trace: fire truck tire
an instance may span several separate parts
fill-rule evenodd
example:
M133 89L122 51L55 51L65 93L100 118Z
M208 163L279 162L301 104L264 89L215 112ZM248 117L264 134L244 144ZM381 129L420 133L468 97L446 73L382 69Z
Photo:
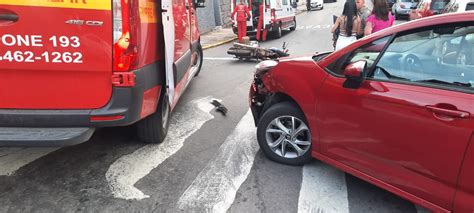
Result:
M281 38L282 36L282 30L281 23L278 23L277 27L274 33L274 37L277 39Z
M149 116L142 120L137 123L137 128L138 138L142 141L146 143L154 143L154 144L163 142L167 134L168 130L169 123L170 117L170 108L168 96L166 94L166 89L163 89L162 95L160 96L160 100L157 109L157 111Z
M198 76L201 70L203 62L203 52L201 44L198 44L196 51L197 53L197 60L196 60L194 65L192 66L194 67L198 68L197 69L195 76L196 77Z

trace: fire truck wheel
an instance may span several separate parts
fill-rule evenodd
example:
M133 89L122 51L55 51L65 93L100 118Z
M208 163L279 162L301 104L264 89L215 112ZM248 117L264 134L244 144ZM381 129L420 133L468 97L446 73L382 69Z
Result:
M195 76L195 77L198 76L201 70L203 62L203 52L201 44L198 44L197 51L196 49L197 57L197 58L193 66L193 68L196 68L197 70Z
M277 28L275 31L274 35L275 39L276 37L277 39L282 37L282 30L281 23L278 23Z
M293 21L293 25L294 26L290 27L290 31L294 31L295 30L297 25L296 19L295 17Z
M170 114L170 108L168 96L166 94L166 89L163 89L162 95L161 95L159 103L157 107L157 111L151 115L142 120L137 123L137 131L139 139L144 142L149 143L159 143L163 142L167 134L168 130Z

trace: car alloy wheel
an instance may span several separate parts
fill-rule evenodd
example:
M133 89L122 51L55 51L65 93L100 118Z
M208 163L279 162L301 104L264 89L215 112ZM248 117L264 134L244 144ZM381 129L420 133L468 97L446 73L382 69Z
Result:
M297 118L292 116L281 116L276 118L267 126L266 131L266 140L268 145L273 152L279 156L285 158L294 158L302 156L307 152L308 152L311 144L310 140L311 140L309 129L304 122Z
M311 149L312 143L311 132L305 118L304 114L296 104L291 102L282 102L273 105L264 112L257 125L257 137L259 145L263 153L270 159L277 162L290 165L302 165L309 162L312 159L311 154Z

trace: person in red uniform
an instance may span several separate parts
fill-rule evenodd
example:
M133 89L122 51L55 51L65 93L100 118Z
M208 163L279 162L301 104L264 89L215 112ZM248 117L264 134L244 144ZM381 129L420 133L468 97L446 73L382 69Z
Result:
M231 17L234 17L237 12L237 20L238 34L238 38L240 43L242 42L242 38L247 35L247 19L251 17L249 10L249 9L243 0L241 0L235 7L233 13L232 11Z

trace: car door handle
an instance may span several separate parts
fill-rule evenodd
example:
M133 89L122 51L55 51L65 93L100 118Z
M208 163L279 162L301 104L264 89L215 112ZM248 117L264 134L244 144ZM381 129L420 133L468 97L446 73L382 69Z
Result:
M0 14L0 21L9 21L14 22L18 21L19 18L18 15L14 14Z
M426 106L426 108L434 113L451 117L464 118L468 118L470 115L470 113L468 112L457 110L443 108L436 106L431 106L430 105Z
M0 26L7 26L13 24L19 20L19 16L14 12L10 10L0 8Z

